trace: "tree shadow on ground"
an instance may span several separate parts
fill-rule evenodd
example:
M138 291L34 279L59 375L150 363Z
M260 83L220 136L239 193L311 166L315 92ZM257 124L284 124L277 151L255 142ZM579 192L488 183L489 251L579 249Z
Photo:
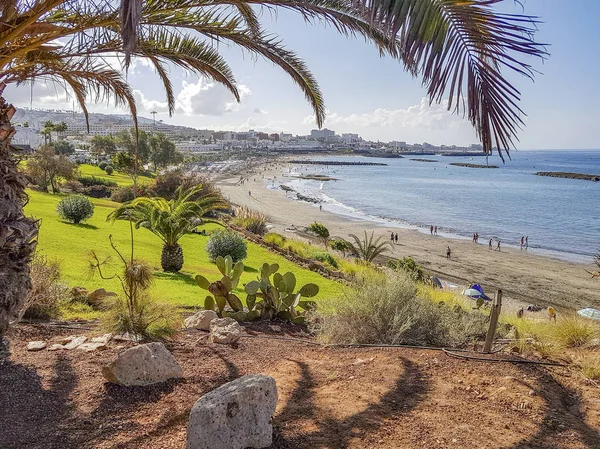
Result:
M180 272L174 273L169 273L160 271L154 273L154 278L161 280L166 280L185 283L185 284L190 285L197 286L195 278L193 275Z
M9 360L0 360L0 430L0 447L55 448L70 448L79 446L71 438L71 433L65 430L69 426L67 420L74 410L69 398L78 383L69 359L59 355L54 366L54 375L48 387L44 386L41 378L35 369L24 365L16 364Z
M244 265L244 272L246 272L257 273L258 271L259 270L253 267Z
M95 230L100 229L97 226L89 224L83 223L74 223L62 220L60 220L60 222L71 226L80 228L92 230Z
M342 449L347 448L353 439L378 430L388 418L397 417L410 411L423 401L431 387L430 382L413 362L406 359L401 359L404 371L390 391L383 395L378 403L372 404L362 411L340 421L321 413L319 421L315 424L319 427L311 432L285 437L277 426L275 428L272 449L311 448L329 448ZM308 366L305 362L295 362L300 366L301 374L299 382L282 411L273 419L277 422L293 423L299 416L303 419L316 417L317 409L314 400L316 383ZM331 435L337 435L336 441L331 441Z
M582 409L581 398L577 392L559 382L543 367L534 366L521 368L528 376L537 378L539 387L535 391L544 401L546 410L539 430L535 435L524 438L512 446L506 446L505 449L547 449L564 447L564 436L562 432L577 433L587 449L600 449L600 432L587 424Z

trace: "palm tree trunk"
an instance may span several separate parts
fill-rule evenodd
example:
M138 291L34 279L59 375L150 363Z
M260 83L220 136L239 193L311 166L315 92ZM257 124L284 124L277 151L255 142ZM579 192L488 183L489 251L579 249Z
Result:
M161 260L161 266L165 272L178 272L182 269L184 260L182 247L177 243L173 245L164 244L162 249Z
M15 110L11 105L7 104L2 95L5 86L0 83L0 286L0 343L11 320L16 317L24 302L31 285L30 276L30 263L36 246L37 228L37 222L24 216L23 207L27 201L27 197L24 191L26 184L25 178L18 172L16 159L10 144L12 138L15 132L10 122Z

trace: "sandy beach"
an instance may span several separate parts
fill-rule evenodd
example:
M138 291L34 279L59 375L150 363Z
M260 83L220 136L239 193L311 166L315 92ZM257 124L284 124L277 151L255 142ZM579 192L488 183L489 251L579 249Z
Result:
M298 238L295 234L285 230L293 225L299 228L306 227L316 220L329 228L332 236L346 238L351 234L362 236L364 230L389 238L391 232L397 232L399 236L398 244L393 246L387 255L396 258L411 256L428 271L444 280L463 286L476 282L480 283L489 294L501 288L508 307L513 308L526 304L553 305L564 311L588 307L600 308L600 281L594 280L584 270L594 271L596 265L568 262L536 254L518 248L504 247L501 252L488 250L487 242L476 244L469 240L431 235L411 229L403 229L351 218L319 210L318 205L297 201L287 197L283 190L266 189L266 186L273 177L281 178L289 167L283 163L273 164L244 174L248 179L243 185L239 185L240 175L219 180L217 185L231 202L238 205L245 205L267 216L274 232ZM446 259L446 249L449 245L452 251L452 258Z

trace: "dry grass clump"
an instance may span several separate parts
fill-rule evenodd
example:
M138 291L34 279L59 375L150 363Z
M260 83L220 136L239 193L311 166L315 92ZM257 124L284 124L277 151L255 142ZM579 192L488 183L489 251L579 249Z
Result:
M59 302L67 296L68 286L60 281L60 267L57 261L50 261L43 255L37 254L31 264L30 273L32 285L20 315L25 318L30 319L48 319L57 317L59 314Z
M443 304L436 304L417 295L417 286L405 273L398 273L389 277L382 275L374 275L358 281L339 299L329 301L326 308L321 308L312 322L312 326L321 340L330 344L405 344L435 346L461 346L483 337L487 329L487 316L477 311L469 313L459 308L453 310Z
M598 355L592 356L584 357L581 362L581 366L582 374L587 378L594 381L600 381L600 354L596 354Z
M245 229L250 232L259 235L264 235L267 231L267 220L266 216L258 212L252 210L245 206L234 208L235 215L231 221L231 223Z
M550 327L550 336L559 344L567 348L580 347L589 344L600 332L599 326L589 319L580 318L575 316L567 316L559 319L555 325Z

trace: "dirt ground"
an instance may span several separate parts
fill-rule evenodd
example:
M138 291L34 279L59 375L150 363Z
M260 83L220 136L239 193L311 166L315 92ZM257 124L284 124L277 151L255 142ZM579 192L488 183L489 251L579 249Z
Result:
M565 368L486 363L453 359L438 351L403 349L337 349L264 338L268 336L290 334L292 327L263 324L245 328L254 338L243 338L237 348L209 344L201 331L184 332L169 347L183 368L184 379L150 387L124 388L105 383L101 375L101 366L130 344L113 345L106 351L90 353L80 351L26 352L26 343L32 340L57 340L62 336L80 332L28 325L15 326L9 335L11 356L0 361L0 448L185 448L187 420L191 407L202 395L226 382L249 373L269 374L276 379L279 397L274 423L274 449L293 448L470 448L521 448L600 448L600 389L584 382L575 372Z

